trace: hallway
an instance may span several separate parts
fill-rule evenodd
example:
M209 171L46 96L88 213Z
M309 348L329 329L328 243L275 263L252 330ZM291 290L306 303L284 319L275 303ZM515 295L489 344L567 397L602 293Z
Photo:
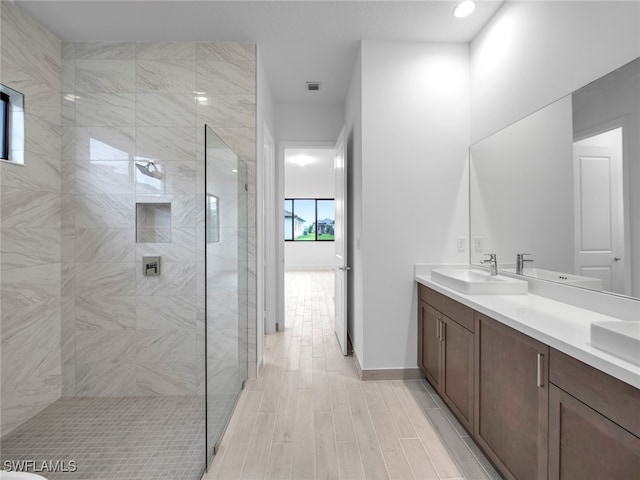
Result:
M265 362L260 378L249 381L242 394L209 472L203 480L258 479L470 479L475 480L500 478L463 429L448 411L425 380L359 381L352 357L344 357L339 350L333 327L333 272L287 272L285 278L285 331L265 336Z

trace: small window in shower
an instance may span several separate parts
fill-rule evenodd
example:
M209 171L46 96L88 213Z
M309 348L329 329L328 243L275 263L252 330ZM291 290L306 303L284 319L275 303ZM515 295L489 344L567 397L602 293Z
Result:
M136 243L171 243L171 203L136 203Z
M11 163L24 164L24 96L20 93L4 85L0 85L0 159Z
M8 150L9 140L8 142L9 132L8 112L9 102L9 96L3 92L0 92L0 158L7 161L9 157L8 153L9 149Z

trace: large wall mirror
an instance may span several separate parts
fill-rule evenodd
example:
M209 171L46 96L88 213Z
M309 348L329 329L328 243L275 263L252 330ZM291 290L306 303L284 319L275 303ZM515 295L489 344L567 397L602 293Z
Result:
M571 285L640 298L640 57L565 97L471 146L470 151L470 212L471 264L479 264L486 253L496 253L500 270L515 272L517 253L528 253L522 274Z

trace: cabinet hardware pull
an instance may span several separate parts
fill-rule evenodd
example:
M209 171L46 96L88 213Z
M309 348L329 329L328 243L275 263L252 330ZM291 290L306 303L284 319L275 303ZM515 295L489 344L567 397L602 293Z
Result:
M544 385L542 375L543 377L543 361L544 355L538 352L537 357L537 387L543 387Z
M440 330L441 328L441 322L438 318L436 323L437 329L437 339L440 340L441 340Z

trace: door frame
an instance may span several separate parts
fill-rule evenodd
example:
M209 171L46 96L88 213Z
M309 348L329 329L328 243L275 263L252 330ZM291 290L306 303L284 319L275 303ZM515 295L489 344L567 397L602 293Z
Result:
M289 148L330 149L335 149L335 142L327 141L285 141L278 141L278 154L275 171L276 187L276 203L274 211L276 216L275 229L276 252L275 265L275 274L277 279L275 292L276 298L276 318L280 320L280 330L284 331L285 312L284 303L285 290L284 285L285 263L284 218L284 201L285 197L284 188L285 184L284 171L284 156L285 150Z
M276 187L275 152L276 146L272 135L266 123L263 128L262 160L261 173L257 175L260 180L260 193L256 218L260 234L257 247L258 267L257 275L258 277L257 320L259 324L258 332L261 324L263 334L272 333L276 331L277 320L275 298L276 276L273 268L276 263L275 236L275 228L274 221L276 217Z

